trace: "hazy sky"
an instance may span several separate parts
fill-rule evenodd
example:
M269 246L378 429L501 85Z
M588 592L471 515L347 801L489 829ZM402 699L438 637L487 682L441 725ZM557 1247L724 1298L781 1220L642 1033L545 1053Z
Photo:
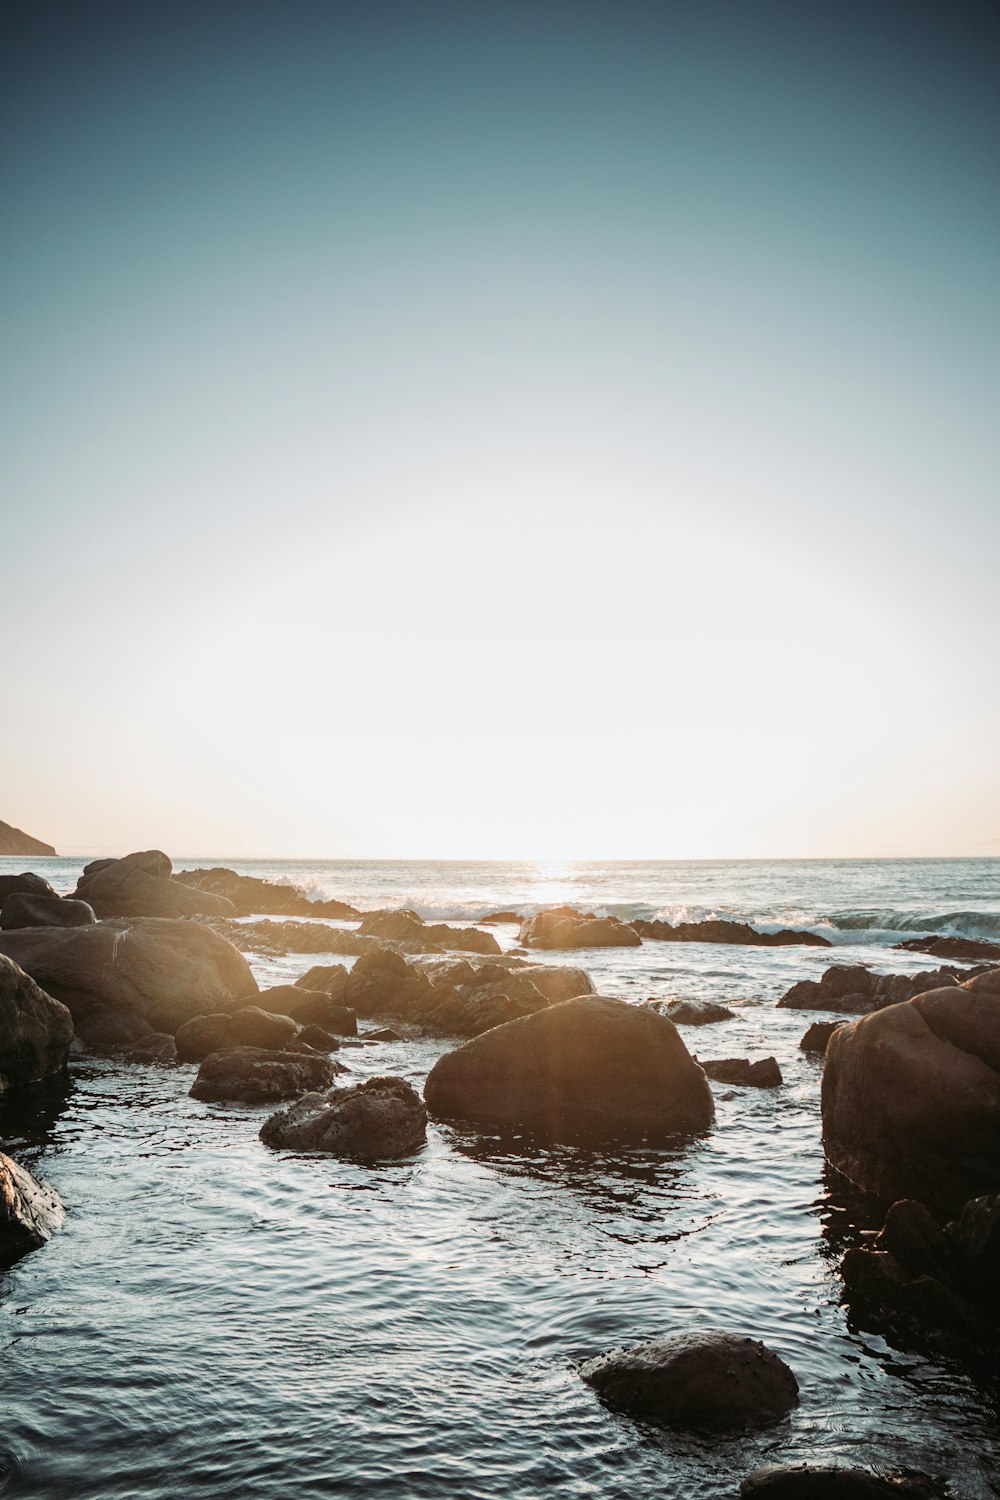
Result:
M990 7L951 5L688 3L311 3L30 3L8 6L2 57L2 518L0 816L72 853L158 846L178 855L604 857L1000 853L1000 498L1000 50Z

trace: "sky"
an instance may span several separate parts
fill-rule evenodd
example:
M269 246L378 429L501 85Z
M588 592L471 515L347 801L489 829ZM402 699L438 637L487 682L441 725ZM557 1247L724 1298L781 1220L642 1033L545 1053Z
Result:
M909 3L768 4L750 0L396 2L8 3L0 59L0 487L1 817L73 854L160 847L175 855L593 859L1000 854L1000 500L1000 28L992 7Z

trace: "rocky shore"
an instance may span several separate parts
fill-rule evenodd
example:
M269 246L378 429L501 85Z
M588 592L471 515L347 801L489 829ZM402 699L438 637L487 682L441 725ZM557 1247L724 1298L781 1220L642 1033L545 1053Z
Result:
M699 1060L683 1040L686 1027L727 1026L739 1017L730 1007L675 999L633 1004L598 993L586 969L548 959L551 952L685 941L812 949L826 940L788 929L768 934L734 923L630 923L565 906L538 913L520 924L521 953L507 953L483 926L426 922L411 909L369 911L219 868L175 874L165 853L148 851L88 864L73 892L62 896L34 872L0 878L0 1090L17 1095L64 1079L73 1058L103 1054L143 1064L198 1065L190 1097L213 1104L278 1105L258 1132L268 1148L375 1162L417 1153L434 1121L552 1142L669 1144L680 1156L714 1129L713 1087L780 1089L783 1079L775 1057L720 1056ZM887 1205L879 1237L847 1249L841 1265L844 1293L852 1316L907 1345L945 1351L974 1364L1000 1352L1000 967L987 962L969 968L956 963L914 975L876 975L864 967L839 965L792 985L777 1006L826 1013L803 1037L802 1048L821 1057L823 1145L832 1172ZM592 1356L578 1370L609 1407L667 1426L718 1431L781 1422L800 1399L795 1375L774 1352L731 1329L698 1338L681 1329L656 1342ZM44 1246L66 1219L57 1190L0 1154L0 1254L10 1260ZM443 1046L420 1094L402 1077L353 1071L386 1039L441 1037ZM326 958L291 982L260 989L245 954L315 953ZM878 1493L786 1474L746 1481L748 1494Z

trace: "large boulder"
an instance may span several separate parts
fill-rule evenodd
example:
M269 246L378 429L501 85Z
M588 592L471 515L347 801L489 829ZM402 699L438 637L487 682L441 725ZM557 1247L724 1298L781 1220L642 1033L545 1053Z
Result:
M34 1177L5 1154L0 1153L0 1258L6 1261L43 1245L64 1222L65 1212L59 1197L49 1184Z
M731 1430L764 1426L778 1421L798 1404L798 1384L792 1371L776 1354L757 1341L714 1330L678 1334L630 1348L624 1348L585 1362L579 1373L614 1408L675 1428Z
M10 930L27 927L42 926L76 927L96 922L96 915L92 907L84 901L51 895L37 895L20 892L11 894L0 906L0 930Z
M337 1089L325 1094L311 1092L270 1118L260 1132L261 1141L273 1147L304 1151L325 1151L339 1155L372 1158L391 1158L411 1152L424 1142L427 1114L422 1100L408 1083L397 1077L374 1077L351 1088Z
M967 1199L1000 1190L1000 970L961 985L939 988L839 1027L828 1040L822 1086L823 1141L828 1161L856 1185L889 1200L914 1198L939 1211L957 1211Z
M703 1072L692 1059L673 1024L654 1013L615 999L587 994L486 1031L438 1060L427 1079L424 1094L431 1113L442 1118L463 1118L493 1127L523 1126L559 1139L584 1134L606 1139L667 1136L706 1128L713 1119L712 1093Z
M523 947L538 949L566 949L616 946L640 946L641 938L635 930L615 917L601 918L563 907L542 912L524 922L520 929L519 940Z
M234 904L224 897L197 890L171 878L171 861L162 851L150 850L131 854L120 859L97 861L86 867L73 895L90 904L99 917L176 917L200 915L230 916L235 914Z
M727 919L709 918L693 922L670 923L659 919L634 919L630 925L641 937L666 942L779 947L794 945L821 947L832 947L830 940L818 934L806 930L782 929L772 932L760 931L745 923Z
M803 980L794 984L776 1004L782 1008L829 1011L844 1014L867 1014L911 999L917 995L948 985L957 985L969 976L969 971L950 966L913 975L877 975L861 965L836 965L826 970L819 981Z
M237 915L244 916L257 914L303 916L333 919L357 919L361 914L352 905L336 900L312 900L301 887L237 873L223 866L206 869L181 871L172 878L188 887L222 897L231 902Z
M0 933L0 952L14 959L47 993L64 1002L78 1023L108 1011L130 1011L143 1017L154 1030L172 1034L191 1017L251 1004L259 989L245 958L237 949L199 922L150 918L101 922L78 928L34 928Z
M194 1018L179 1028L175 1038L178 1058L183 1061L201 1060L211 1053L241 1047L253 1047L280 1051L289 1044L301 1029L291 1017L269 1013L258 1006L244 1006L228 1014L223 1012Z
M57 894L51 884L42 877L32 872L25 872L15 875L0 875L0 907L4 904L9 896L16 894L23 894L53 897Z
M358 1015L365 1017L384 1014L409 1018L427 1002L432 986L427 977L409 964L400 954L381 950L359 958L350 972L344 991L344 1003Z
M74 1032L72 1016L66 1006L43 991L33 979L8 957L0 954L0 1093L12 1088L33 1084L65 1068Z
M212 1053L205 1057L189 1093L192 1098L212 1102L236 1101L254 1103L276 1101L296 1096L305 1092L327 1089L344 1069L330 1058L317 1052L272 1051L249 1047L242 1047Z

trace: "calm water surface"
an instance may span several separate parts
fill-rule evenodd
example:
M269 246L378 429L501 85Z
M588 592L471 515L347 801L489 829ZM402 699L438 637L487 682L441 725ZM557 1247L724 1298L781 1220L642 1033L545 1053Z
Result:
M880 1215L873 1201L842 1202L826 1190L819 1139L818 1065L797 1049L810 1015L774 1010L774 1000L796 979L823 971L829 952L649 945L579 955L605 994L716 997L734 1006L737 1019L683 1036L702 1056L776 1054L787 1082L776 1092L716 1088L718 1120L707 1136L666 1149L591 1152L431 1125L426 1148L405 1161L373 1167L265 1150L256 1137L267 1108L201 1105L186 1095L196 1069L77 1062L68 1096L5 1117L7 1147L56 1186L69 1209L65 1231L0 1277L4 1407L0 1492L52 1497L403 1497L672 1496L707 1500L736 1494L740 1477L759 1461L810 1458L906 1464L952 1475L954 1495L972 1500L1000 1494L997 1391L948 1364L901 1353L848 1324L835 1266L845 1243ZM912 972L932 962L888 948L903 932L1000 929L1000 860L553 867L442 865L239 865L369 906L406 903L429 915L472 916L500 903L526 909L566 898L596 909L695 915L714 911L772 924L794 918L836 938L838 961L864 960L881 971ZM794 1367L802 1403L786 1422L755 1437L704 1441L667 1434L606 1411L574 1372L580 1359L609 1347L702 1325L761 1337ZM447 1042L427 1039L342 1053L355 1076L397 1071L419 1084ZM296 975L317 956L254 961L262 983ZM70 888L82 861L34 861L59 888Z

